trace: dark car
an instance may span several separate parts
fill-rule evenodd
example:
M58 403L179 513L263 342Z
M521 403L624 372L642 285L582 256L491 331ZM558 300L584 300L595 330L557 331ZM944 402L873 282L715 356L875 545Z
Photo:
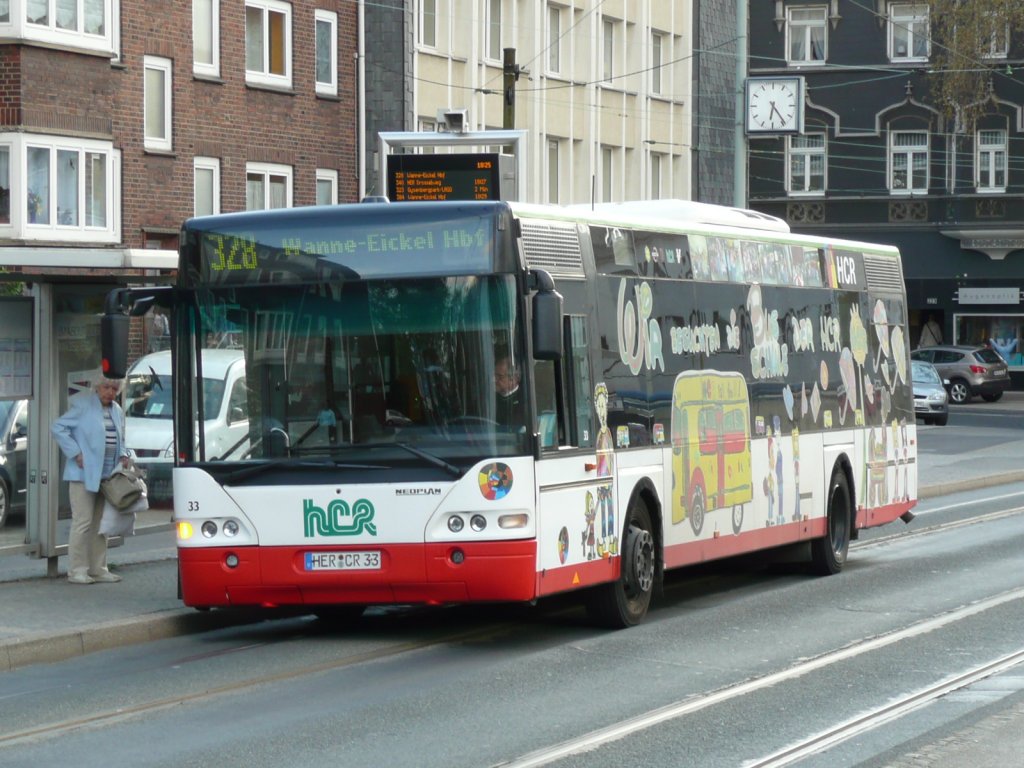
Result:
M948 421L948 398L944 383L937 370L932 364L918 360L912 360L912 378L915 412L916 416L926 424L946 425Z
M26 476L28 417L28 400L0 400L0 529L6 524L13 511L24 510L26 499Z
M919 360L932 363L941 377L949 382L947 386L950 401L955 404L967 403L974 395L981 396L985 401L992 402L999 400L1011 384L1007 362L993 349L980 345L938 345L915 350L911 355L912 360Z

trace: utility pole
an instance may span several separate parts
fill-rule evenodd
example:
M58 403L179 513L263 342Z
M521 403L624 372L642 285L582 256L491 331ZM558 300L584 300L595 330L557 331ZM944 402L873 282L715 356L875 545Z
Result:
M520 67L515 63L516 49L512 48L503 48L503 129L508 130L515 129L515 84L518 80L521 72Z

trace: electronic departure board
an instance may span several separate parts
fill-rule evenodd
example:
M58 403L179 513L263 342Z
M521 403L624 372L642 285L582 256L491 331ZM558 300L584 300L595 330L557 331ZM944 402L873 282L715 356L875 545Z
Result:
M389 155L387 159L387 193L391 202L446 200L498 200L503 198L501 187L501 168L507 157L494 153L484 154L427 154Z

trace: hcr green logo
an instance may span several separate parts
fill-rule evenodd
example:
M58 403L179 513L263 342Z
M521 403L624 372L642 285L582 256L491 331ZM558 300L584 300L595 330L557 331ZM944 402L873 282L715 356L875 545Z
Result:
M365 499L359 499L350 507L348 503L340 499L331 500L326 510L313 504L313 499L303 499L304 534L306 538L313 538L317 536L355 536L365 532L376 537L377 531L373 520L375 513L372 503Z

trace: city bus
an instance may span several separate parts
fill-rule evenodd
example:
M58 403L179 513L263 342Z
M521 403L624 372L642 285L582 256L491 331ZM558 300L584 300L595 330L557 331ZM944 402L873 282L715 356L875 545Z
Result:
M907 307L899 252L893 247L794 234L785 222L752 211L677 201L560 207L504 202L384 202L225 214L191 219L182 228L176 284L112 292L102 326L104 366L110 376L124 370L131 317L158 305L172 311L174 441L173 494L181 597L187 606L298 606L322 616L356 617L370 605L529 602L575 590L598 624L622 628L642 621L666 570L746 553L786 548L820 575L840 572L859 530L911 517L917 494L916 435L907 341ZM227 336L244 359L246 431L234 444L212 451L204 437L203 348Z

